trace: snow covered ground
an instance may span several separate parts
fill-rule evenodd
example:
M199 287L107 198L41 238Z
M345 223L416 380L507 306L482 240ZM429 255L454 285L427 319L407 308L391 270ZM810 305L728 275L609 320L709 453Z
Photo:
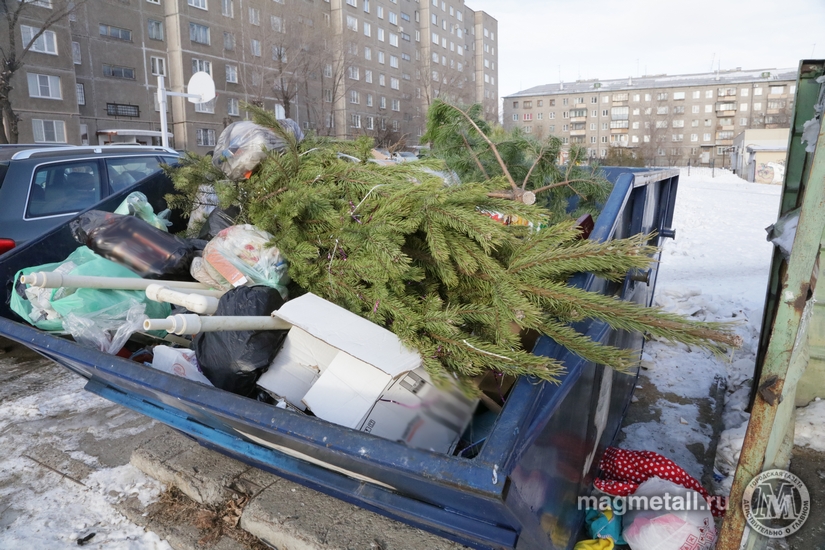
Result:
M675 461L698 479L702 479L703 468L690 448L700 445L707 451L713 428L701 418L699 406L690 400L707 399L717 384L724 386L723 431L716 454L717 485L707 488L720 494L728 494L749 416L744 411L747 405L756 354L773 246L767 241L765 228L776 221L782 186L750 183L726 171L717 170L714 178L708 169L694 169L689 177L685 168L681 172L673 225L677 230L677 238L664 244L655 302L669 311L709 321L737 322L736 331L744 340L744 346L728 357L718 357L707 351L657 342L648 343L644 356L645 375L658 391L669 396L658 401L655 406L661 409L660 421L625 425L623 448L657 451ZM796 443L825 451L825 402L816 402L798 411Z
M145 505L157 498L164 487L128 463L128 452L120 465L108 468L104 462L112 463L112 451L106 445L125 447L123 440L137 438L154 424L141 416L83 390L85 380L46 360L30 357L23 361L14 356L0 357L0 369L4 375L0 385L0 548L7 550L23 550L77 547L76 540L95 533L85 547L124 550L166 550L172 548L155 534L147 532L127 519L116 509L115 503L132 496Z

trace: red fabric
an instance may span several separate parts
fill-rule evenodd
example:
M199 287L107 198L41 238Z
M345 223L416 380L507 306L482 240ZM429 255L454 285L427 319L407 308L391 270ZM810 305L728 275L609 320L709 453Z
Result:
M696 491L709 502L712 514L717 517L724 517L724 511L719 505L719 499L711 499L709 494L698 481L672 461L657 453L650 451L632 451L609 447L605 452L600 463L602 477L594 480L594 485L602 492L615 496L627 496L633 494L641 483L653 477L658 477Z

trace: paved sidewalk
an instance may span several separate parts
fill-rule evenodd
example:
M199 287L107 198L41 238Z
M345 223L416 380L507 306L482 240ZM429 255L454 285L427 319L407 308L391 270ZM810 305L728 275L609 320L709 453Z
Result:
M242 529L280 550L331 550L336 549L397 550L456 550L463 546L336 499L219 454L170 429L145 442L132 453L131 464L157 480L177 488L193 500L204 505L219 506L239 496L247 500L238 524ZM168 540L177 549L189 548Z

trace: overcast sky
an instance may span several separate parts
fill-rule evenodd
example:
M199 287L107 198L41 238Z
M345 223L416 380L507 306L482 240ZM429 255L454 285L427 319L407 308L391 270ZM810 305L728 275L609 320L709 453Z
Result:
M468 8L485 11L498 20L499 93L502 97L537 85L582 79L610 79L647 74L678 74L706 72L719 67L723 69L795 68L801 58L825 58L825 0L465 0Z

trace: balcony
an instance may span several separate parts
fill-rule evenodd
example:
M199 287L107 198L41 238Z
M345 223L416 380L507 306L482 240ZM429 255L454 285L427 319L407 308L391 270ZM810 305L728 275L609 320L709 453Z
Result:
M612 128L610 131L611 134L628 134L628 129L626 128Z
M570 119L571 123L578 123L585 122L587 121L587 117L573 117Z
M586 134L586 130L571 130L570 133L571 136L585 136Z

